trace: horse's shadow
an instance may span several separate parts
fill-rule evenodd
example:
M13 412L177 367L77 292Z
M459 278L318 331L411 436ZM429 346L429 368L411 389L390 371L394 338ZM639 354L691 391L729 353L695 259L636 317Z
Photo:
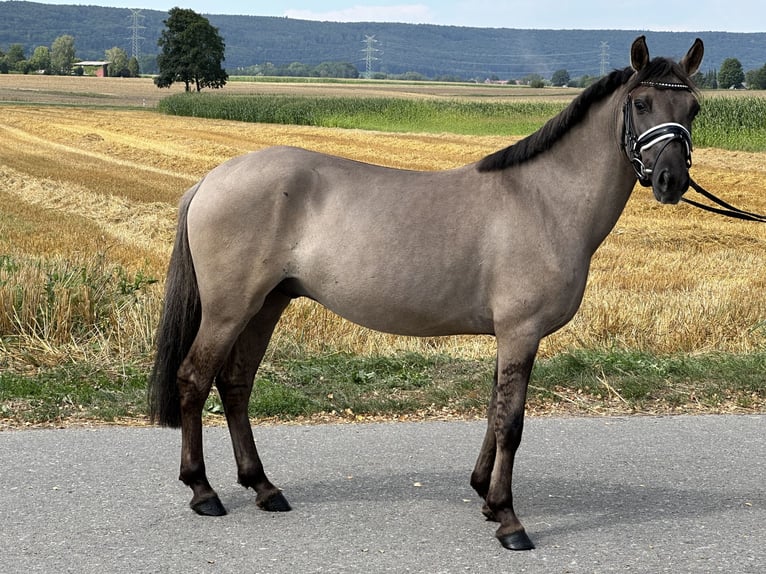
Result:
M731 510L744 504L745 496L734 493L724 496L710 490L690 489L672 485L646 485L579 479L570 479L546 476L539 479L523 473L518 474L514 489L517 513L539 542L574 532L584 533L614 526L633 528L654 522L658 519L682 522ZM316 510L319 505L324 509L335 504L347 508L357 502L361 507L370 502L379 503L391 502L434 503L430 508L441 505L444 509L443 519L449 520L450 513L455 510L456 519L461 519L468 513L480 520L481 501L468 484L468 473L463 471L394 473L384 476L329 477L325 480L295 480L285 485L285 492L296 513ZM234 513L254 508L252 497L240 493L228 492L226 504ZM747 503L762 507L766 502L763 493L748 494Z

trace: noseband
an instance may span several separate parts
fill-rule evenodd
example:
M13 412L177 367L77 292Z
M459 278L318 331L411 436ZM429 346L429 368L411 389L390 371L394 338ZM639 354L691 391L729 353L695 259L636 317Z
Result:
M687 170L692 164L692 145L691 134L683 125L672 122L660 124L637 136L635 130L632 107L632 94L629 93L625 102L623 112L624 125L623 136L623 145L625 152L635 171L638 179L642 186L647 187L651 185L651 177L653 169L646 166L642 157L643 152L658 144L663 144L655 158L655 164L667 146L674 141L679 140L683 142L686 153L686 160ZM681 90L692 91L688 85L681 83L653 82L644 81L641 85L663 89Z

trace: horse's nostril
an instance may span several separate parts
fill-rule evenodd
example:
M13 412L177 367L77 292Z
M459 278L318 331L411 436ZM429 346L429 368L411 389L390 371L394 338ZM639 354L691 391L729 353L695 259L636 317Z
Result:
M665 190L669 188L672 180L671 172L666 169L661 171L659 175L659 183L661 187Z

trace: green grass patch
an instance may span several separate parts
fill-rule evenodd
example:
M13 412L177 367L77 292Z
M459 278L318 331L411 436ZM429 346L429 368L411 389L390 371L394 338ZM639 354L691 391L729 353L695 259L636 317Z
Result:
M655 356L647 353L621 350L576 350L536 362L527 401L534 412L565 412L573 414L708 412L766 412L766 351L742 355L712 354L696 356ZM422 412L482 415L488 402L494 367L492 358L473 360L437 355L408 354L365 357L337 353L313 357L295 357L264 364L256 379L249 409L251 417L287 420L321 414L398 416ZM127 417L146 417L146 368L128 367L117 373L77 365L65 365L28 376L10 373L0 374L0 417L18 424L56 424L72 420L110 421ZM206 404L206 413L223 415L223 407L214 392Z
M716 411L725 404L732 408L757 409L763 406L766 393L764 378L766 371L766 352L741 355L723 354L656 356L644 352L577 350L537 363L531 384L532 395L544 401L561 401L569 393L582 394L597 400L618 401L632 410L662 410L685 407Z
M72 420L95 420L108 422L116 419L138 417L146 415L146 373L142 369L127 367L119 374L87 367L81 364L69 364L58 367L42 370L32 376L6 372L0 374L0 418L7 419L23 424L55 423Z

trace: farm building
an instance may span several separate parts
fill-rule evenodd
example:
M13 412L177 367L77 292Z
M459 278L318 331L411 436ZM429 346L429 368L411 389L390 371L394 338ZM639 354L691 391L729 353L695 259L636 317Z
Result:
M74 63L74 67L82 67L84 70L84 75L94 75L98 77L108 77L108 72L107 68L110 62L106 61L82 61Z

